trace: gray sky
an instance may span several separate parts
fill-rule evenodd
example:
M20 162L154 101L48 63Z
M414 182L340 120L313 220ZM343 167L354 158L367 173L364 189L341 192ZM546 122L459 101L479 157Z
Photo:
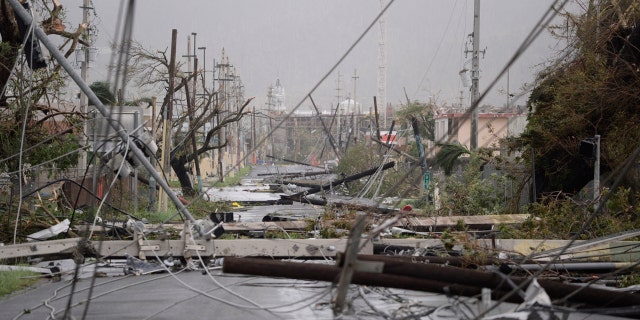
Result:
M247 97L255 97L253 105L259 110L264 104L269 86L279 79L285 89L288 108L295 106L332 67L373 20L381 8L379 0L190 0L186 1L138 0L136 6L133 38L151 51L164 50L170 46L172 28L178 30L178 57L187 54L187 36L196 31L198 47L206 47L207 70L211 70L214 57L218 62L223 47L242 79ZM404 89L412 100L436 99L439 104L459 103L461 94L469 104L469 90L463 87L458 72L465 67L470 68L470 55L465 57L465 45L471 50L470 35L473 25L473 0L396 0L387 12L387 102L397 105L405 102ZM484 92L553 1L549 0L486 0L481 3L480 43L486 54L480 61L481 72L480 91ZM355 84L356 98L367 107L373 105L373 96L377 94L378 45L379 28L377 23L353 51L312 95L321 109L326 110L337 103L338 71L341 75L341 97L354 94L354 69L358 77ZM94 1L95 15L91 19L98 29L97 47L101 50L97 60L92 66L89 82L108 79L106 65L110 59L109 44L114 38L120 1ZM517 94L525 83L531 83L540 64L555 54L556 42L546 31L510 70L509 92ZM500 106L506 103L507 80L505 76L483 102ZM81 0L63 1L72 26L81 22ZM310 104L307 100L301 109L307 109ZM129 94L135 93L135 88L127 88Z

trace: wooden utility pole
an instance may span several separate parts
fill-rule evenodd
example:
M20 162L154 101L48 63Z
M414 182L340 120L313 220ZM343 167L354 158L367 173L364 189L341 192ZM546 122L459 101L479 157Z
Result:
M170 153L172 142L172 124L173 100L175 81L175 68L177 39L177 29L172 29L171 51L169 69L169 82L167 107L165 109L163 113L163 146L161 154L161 161L165 177L168 179L171 175L170 156L169 151ZM166 192L159 192L159 207L161 211L167 211L168 207Z

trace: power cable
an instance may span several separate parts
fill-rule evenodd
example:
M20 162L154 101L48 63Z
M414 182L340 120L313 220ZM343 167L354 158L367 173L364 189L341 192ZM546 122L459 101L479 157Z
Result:
M396 0L391 0L386 5L361 34L338 60L310 90L295 106L291 111L287 113L283 119L276 124L271 130L269 134L271 134L281 127L295 112L317 89L335 70L346 58L365 36L371 30L386 11ZM234 169L259 147L269 139L269 135L267 135L260 140L259 140L256 146L237 162L230 170Z
M300 104L305 100L301 101L301 102L298 106L299 108ZM261 140L261 143L264 143L264 139L265 140L264 138L262 142ZM277 126L279 127L282 123L282 122ZM314 89L315 91L315 87L312 91L312 93ZM323 77L323 80L321 82L325 79ZM326 79L326 76L325 77ZM246 156L245 157L246 159Z
M20 150L21 150L18 162L19 172L18 176L19 184L19 191L20 199L22 199L23 189L23 153L22 151L24 148L27 119L29 119L29 113L30 103L26 102L30 100L30 95L27 95L27 99L24 100L27 104L23 107L24 109L23 120L20 142ZM16 238L22 205L22 201L19 201L16 216L16 220L14 230L13 244L16 245ZM26 44L27 39L32 39L34 38L29 36L32 35L34 29L33 24L30 24L28 30L25 34L21 48L18 52L23 51ZM33 12L29 10L31 17L33 20ZM20 105L21 103L17 103Z
M435 59L439 52L441 47L445 40L451 23L453 19L453 15L456 10L458 4L458 0L456 0L451 11L449 18L445 27L445 32L442 32L442 36L439 41L436 48L435 52L424 73L413 95L417 95L433 64L435 61Z

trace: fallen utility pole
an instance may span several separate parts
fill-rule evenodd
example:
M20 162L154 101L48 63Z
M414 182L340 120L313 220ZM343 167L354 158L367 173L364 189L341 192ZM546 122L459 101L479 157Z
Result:
M334 265L311 263L288 262L273 260L254 258L225 257L222 270L226 273L234 273L273 277L281 277L304 280L316 280L337 283L342 269ZM448 294L471 297L481 295L482 288L449 283L441 281L397 275L379 273L355 271L352 276L351 284L376 286ZM507 293L496 290L492 292L492 299L498 300ZM506 301L517 303L522 302L519 296L514 296Z
M322 126L325 133L328 137L332 148L338 160L340 159L340 155L335 143L334 139L330 131L325 124L323 120L319 110L316 105L311 95L308 95L313 106L316 111L317 114Z
M282 180L282 184L286 185L289 184L293 184L300 187L311 188L317 187L319 185L316 183L308 183L299 181L289 180Z
M311 188L305 191L290 195L282 195L281 198L286 199L295 200L304 196L320 192L323 190L328 190L333 186L359 179L363 177L371 175L378 171L380 167L375 167L370 169L342 179L336 180L328 184L323 185L319 187ZM381 170L386 170L391 168L395 166L395 162L392 161L383 165Z
M375 255L358 255L358 260L367 261L394 262L410 262L428 264L446 265L448 266L473 269L477 269L480 265L497 264L504 262L496 258L486 257L480 257L477 259L473 259L468 257L452 256L414 256L373 254ZM337 258L340 259L340 253Z
M170 240L149 240L141 243L130 240L119 240L105 241L101 244L93 241L83 241L77 238L62 239L0 246L0 260L28 257L45 257L49 259L66 259L73 258L80 262L86 257L99 257L122 258L128 256L141 257L142 253L149 258L155 254L162 256L185 257L186 254L193 255L195 250L205 259L212 257L257 255L282 258L305 257L323 259L334 256L338 253L346 249L347 239L298 239L294 242L283 239L249 239L215 240L197 239L190 242L185 235L182 239ZM262 229L284 225L303 224L294 221L277 223L271 222L262 223ZM359 254L373 254L373 244L369 242L360 247Z
M260 173L256 175L259 176L278 176L284 179L285 178L307 177L312 176L321 175L325 175L328 173L323 171L319 171L317 172L306 172L290 173L286 174L266 173Z
M419 278L424 278L475 287L496 289L506 291L514 289L505 280L506 276L516 285L527 284L530 280L529 278L509 276L475 270L452 267L444 267L440 265L399 261L389 261L387 258L384 262L383 274L404 275ZM640 305L640 296L626 293L561 283L552 280L538 279L539 283L551 298L559 300L567 299L567 301L601 307L618 307Z
M530 281L531 279L496 274L473 270L426 264L398 262L385 262L382 273L366 272L353 272L352 284L398 288L464 296L473 296L480 295L483 288L492 288L492 299L504 299L509 302L522 302L520 295L507 293L513 289L504 278L508 278L517 285ZM263 259L226 257L223 263L223 272L309 280L316 280L336 282L342 269L338 266L307 263L287 262ZM549 280L537 280L553 300L560 300L578 304L579 308L598 307L623 307L640 305L640 296L628 293L561 283Z
M277 160L281 160L287 162L303 165L313 167L318 167L313 165L308 163L302 162L297 161L283 158L276 157L271 155L267 155L268 158L276 159Z
M351 201L347 200L339 201L340 200L328 201L327 199L323 199L310 197L302 197L295 199L289 199L284 197L288 196L280 196L284 198L282 200L296 201L296 202L312 204L312 205L325 206L329 204L335 207L346 207L352 210L362 211L369 212L376 212L384 214L396 213L400 210L393 208L388 208L371 205L355 203Z

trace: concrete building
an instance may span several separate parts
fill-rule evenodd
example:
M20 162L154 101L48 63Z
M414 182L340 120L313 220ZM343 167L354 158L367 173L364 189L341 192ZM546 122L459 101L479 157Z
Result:
M526 124L526 114L515 112L489 112L478 114L478 146L491 148L500 149L500 139L518 136L524 131ZM470 114L459 112L450 112L447 111L436 114L435 119L435 138L436 142L453 143L457 142L467 147L470 147L470 143L471 123ZM437 148L432 148L428 156L432 157L438 152Z

